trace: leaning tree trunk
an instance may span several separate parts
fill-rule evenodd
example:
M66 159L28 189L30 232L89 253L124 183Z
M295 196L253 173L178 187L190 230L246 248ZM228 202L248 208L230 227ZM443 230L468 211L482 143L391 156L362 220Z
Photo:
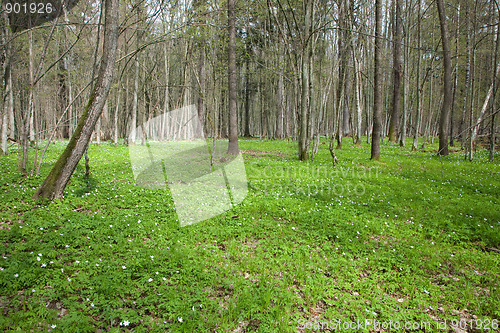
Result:
M235 18L235 0L228 0L228 24L229 34L228 57L229 55L228 74L229 112L229 120L228 124L229 130L229 137L228 154L239 154L238 137L237 105L237 89L236 66L236 44L235 37L236 39Z
M88 103L65 150L59 158L47 177L35 194L35 198L46 198L51 200L55 198L62 198L66 186L69 180L86 149L96 123L103 109L112 82L116 57L116 53L118 36L118 24L119 0L107 0L104 2L105 8L105 18L103 50L99 72L96 84L93 91L90 96Z
M379 160L380 156L380 141L382 125L382 71L381 69L382 47L383 42L382 37L382 0L376 0L375 5L376 28L375 35L374 79L374 98L373 121L372 141L371 148L371 159L375 160Z
M473 144L477 137L478 130L480 125L483 120L489 105L490 101L495 93L496 88L500 82L500 77L497 76L497 74L500 70L500 61L492 74L492 82L489 89L484 101L480 112L478 118L472 128L471 140Z
M451 93L451 63L450 52L448 42L448 29L446 19L444 1L442 0L436 0L439 15L441 30L441 34L443 53L444 74L443 79L444 88L442 109L441 110L439 125L439 148L438 155L442 155L445 156L449 154L448 149L448 136L449 116L452 96Z

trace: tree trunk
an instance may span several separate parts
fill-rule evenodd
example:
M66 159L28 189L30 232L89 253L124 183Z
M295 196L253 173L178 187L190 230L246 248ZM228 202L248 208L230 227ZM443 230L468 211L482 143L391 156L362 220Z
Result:
M418 11L417 18L417 46L416 53L417 51L416 80L416 109L415 130L413 140L412 149L413 151L417 150L418 142L418 137L420 128L421 116L421 94L422 90L420 86L420 80L421 72L420 74L421 53L420 48L421 50L421 8L422 0L418 0L417 13Z
M245 60L245 98L244 111L245 115L244 136L246 137L250 137L250 83L249 62L249 57L248 55L249 49L247 45L247 56Z
M393 53L393 85L392 108L391 118L388 137L390 142L396 142L398 138L400 108L401 90L401 79L402 75L401 68L401 19L401 0L393 0L395 3L395 15L393 33L394 40Z
M376 22L375 37L375 46L374 69L374 98L373 121L372 141L371 148L371 159L375 160L379 160L380 156L380 141L382 125L382 71L381 64L383 39L382 38L382 0L375 0L375 18Z
M2 93L3 101L3 105L1 121L2 125L1 130L0 155L7 154L7 147L8 133L9 117L13 111L12 75L11 74L11 42L10 44L11 32L9 26L9 19L5 10L4 11L5 2L2 6L3 13L2 14L2 20L4 24L2 28L2 32L3 56L4 58L2 71L4 84Z
M103 109L112 82L115 62L118 36L118 24L119 0L107 0L104 2L105 8L105 18L103 52L97 82L91 94L87 105L80 119L73 135L65 150L60 157L43 183L35 194L35 198L44 198L51 199L63 197L64 190L69 180L86 149L96 123Z
M493 96L491 104L491 123L490 144L489 157L489 161L493 161L494 157L495 149L495 114L496 116L495 103L496 91L498 87L497 81L494 78L493 82L494 82ZM494 63L498 63L498 54L500 47L500 27L497 25L495 48ZM500 20L500 9L497 13ZM500 74L497 71L496 75Z
M197 103L198 113L198 117L203 129L205 128L204 123L205 125L205 106L204 104L205 94L205 50L203 44L199 50L200 52L198 65L199 77L199 94Z
M113 127L114 132L113 135L113 142L115 146L118 144L118 116L120 108L121 92L121 87L119 83L117 85L117 94L115 110L114 114Z
M483 120L489 105L490 100L495 93L494 88L498 87L498 84L500 84L500 77L497 76L497 74L500 70L500 61L492 74L492 82L486 96L478 118L475 123L472 127L472 131L471 138L472 144L476 140L479 126Z
M443 101L439 124L439 148L438 155L442 155L445 156L449 154L448 150L449 116L452 96L451 93L451 60L448 42L448 30L445 12L444 0L436 0L440 22L443 53L444 74L443 79L444 90L443 95Z
M456 92L458 85L458 75L459 53L459 48L460 26L460 2L457 8L457 21L455 50L456 60L454 74L453 92L452 99L450 114L450 146L454 147L454 138L455 140L454 131L454 116L456 96Z
M129 132L128 143L130 145L134 145L136 142L136 135L138 108L138 101L139 79L139 55L138 52L135 56L134 86L132 108L131 120ZM139 36L138 38L139 31L136 32L137 48L139 45Z
M29 87L30 91L29 98L28 119L29 125L28 124L29 138L30 143L35 141L35 124L34 120L35 110L35 82L34 84L35 77L35 73L33 49L33 31L29 31L29 82L30 86Z
M283 56L284 50L282 46L282 42L280 40L278 48L278 68L279 72L278 74L277 97L277 113L276 130L275 137L281 140L284 136L284 126L285 104L285 98L283 76Z
M468 106L469 102L468 103L469 98L470 84L471 57L471 53L470 38L471 34L470 23L470 19L467 14L465 18L466 24L466 28L467 32L466 39L466 58L465 79L464 88L463 105L461 118L459 126L459 135L461 143L462 148L464 148L466 135L465 136L466 128L465 124L466 122L465 118ZM468 9L466 6L466 11Z
M228 131L229 137L228 154L239 154L238 137L237 101L237 88L236 65L236 39L235 16L235 0L228 0L228 29L229 35L228 56L229 60L228 69L228 85L229 101L228 108L229 114Z
M362 97L363 93L362 88L362 82L360 66L359 62L356 56L354 56L354 62L353 60L354 65L355 85L356 100L357 120L357 127L355 144L360 146L361 142L362 122ZM355 54L355 52L352 53Z
M309 138L308 131L310 108L309 100L312 96L309 96L310 91L309 87L310 69L309 71L311 52L310 48L311 40L310 35L311 33L313 0L306 0L305 5L305 21L304 30L302 38L302 48L301 63L302 61L301 76L302 80L301 85L300 119L299 130L299 144L298 146L299 160L304 161L308 159Z

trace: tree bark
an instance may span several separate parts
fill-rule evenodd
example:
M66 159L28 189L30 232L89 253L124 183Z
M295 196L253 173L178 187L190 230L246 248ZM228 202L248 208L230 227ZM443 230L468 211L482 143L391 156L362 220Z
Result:
M236 66L236 40L235 17L235 0L228 0L228 28L229 36L228 55L229 59L228 70L228 84L229 102L228 109L229 113L228 130L229 137L228 154L239 154L238 137L237 101L237 89Z
M46 198L51 200L55 198L63 198L64 190L69 180L86 149L96 123L103 109L112 82L116 57L116 53L118 36L118 26L119 0L107 0L104 2L105 8L105 18L103 52L97 82L91 94L87 105L80 119L73 135L65 150L59 158L47 177L35 194L35 198Z
M132 110L130 127L129 131L128 144L133 146L136 142L136 135L138 107L139 75L139 53L137 53L134 60L135 64L134 79L134 86L133 97ZM136 44L139 48L139 32L137 29L136 36Z
M299 145L298 150L299 156L299 160L304 161L308 159L309 138L308 129L310 109L309 96L310 91L309 86L310 71L309 69L311 52L310 47L311 39L310 37L312 21L313 0L307 0L304 5L305 7L305 20L302 43L302 56L301 63L302 61L301 76L302 80L301 85L300 119L299 130Z
M1 132L0 155L7 154L7 150L8 128L10 115L13 114L13 99L12 86L11 63L11 50L12 50L10 42L11 32L9 26L9 19L5 10L4 11L5 2L2 6L3 13L2 14L2 20L4 24L2 28L2 32L3 56L4 58L2 71L3 79L3 89L2 93L3 101L3 105L1 122L2 122Z
M460 26L460 2L457 8L457 19L455 51L456 59L454 74L453 92L452 99L450 114L450 146L454 147L454 138L455 140L454 131L454 116L456 96L456 92L458 85L458 75L459 53L459 48Z
M250 84L249 59L249 49L247 45L247 56L245 60L245 98L244 111L245 115L244 136L246 137L250 137Z
M449 116L451 105L452 94L451 87L451 61L448 37L448 30L445 12L444 0L436 0L440 22L441 34L443 53L443 62L444 68L443 83L444 89L443 96L443 100L439 123L439 146L438 155L441 155L445 156L449 154L448 147L448 136Z
M402 75L401 68L401 7L401 0L393 0L395 3L395 15L393 33L394 40L393 49L393 85L392 108L391 118L388 137L390 142L396 142L398 138L399 122L401 91L401 79Z
M495 105L496 93L498 86L494 78L494 84L493 95L491 105L491 123L490 144L489 157L489 161L493 161L494 157L495 149L495 114L496 116ZM495 51L493 59L494 59L494 63L498 63L498 54L500 47L500 27L497 26L495 47ZM500 9L497 13L500 20ZM500 74L497 71L496 75Z
M487 110L488 110L488 106L492 97L496 93L495 89L500 83L500 77L497 76L497 74L500 70L500 61L492 74L492 82L486 96L482 107L478 117L472 129L471 140L473 144L476 139L479 126L483 120Z
M420 80L421 72L420 74L421 54L421 10L422 0L418 0L417 13L417 48L416 53L417 51L416 78L416 109L415 130L413 140L412 149L413 151L417 150L418 142L418 137L420 128L421 116L421 94L422 90L420 86Z
M374 69L374 98L373 121L372 141L371 148L371 159L375 160L379 160L380 156L380 141L382 125L382 70L381 66L382 50L382 46L383 42L382 37L382 0L375 0L375 19L376 23L375 34L375 46Z

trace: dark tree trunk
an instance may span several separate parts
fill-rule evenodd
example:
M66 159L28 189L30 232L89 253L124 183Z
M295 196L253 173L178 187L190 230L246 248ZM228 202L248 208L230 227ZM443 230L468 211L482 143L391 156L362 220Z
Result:
M247 57L245 61L245 100L244 109L245 115L244 136L246 137L250 137L250 86L249 59L249 54L248 56L249 49L247 45Z
M66 82L67 80L67 63L65 58L59 62L59 70L57 74L58 78L58 114L57 118L64 115L65 119L63 121L64 125L59 128L59 137L64 138L69 138L68 131L68 124L67 126L68 116L64 112L68 104L68 90Z
M495 152L495 117L496 113L495 106L496 94L498 86L497 79L495 76L493 79L494 86L493 89L493 95L491 105L491 123L490 144L489 157L489 161L493 161ZM498 26L497 28L494 59L494 63L498 63L498 54L500 46L500 29ZM500 20L500 9L497 14L498 14ZM498 71L495 75L499 75Z
M312 21L313 0L307 0L305 4L305 26L302 43L302 50L301 87L300 117L299 132L299 144L298 150L299 160L304 161L308 159L309 137L308 127L309 123L310 108L309 97L310 89L309 85L310 73L309 69L311 53L310 45L311 43L310 37Z
M229 133L229 139L228 154L239 154L238 137L237 105L237 89L236 66L236 45L235 14L235 0L228 0L228 28L229 36L228 55L229 59L228 70L228 83L229 105L228 103L229 117L228 125Z
M198 98L197 105L198 111L198 117L202 125L202 128L205 128L204 124L205 122L205 110L204 106L205 90L205 50L203 44L200 49L199 62L198 66L199 72L199 86L200 92ZM206 132L205 135L206 137Z
M118 24L119 0L107 0L104 2L105 8L105 18L103 52L99 72L96 84L91 94L87 105L78 123L74 133L64 152L63 152L45 180L35 194L35 198L44 198L51 199L63 197L64 190L69 180L86 149L96 123L103 109L112 82L115 62L118 36Z
M460 4L458 4L457 11L457 17L456 40L456 45L455 50L456 60L454 77L453 90L452 101L450 113L450 146L454 147L454 112L456 107L455 103L456 99L456 92L458 85L458 75L459 53L459 48L460 26Z
M380 156L380 141L382 125L382 71L381 64L383 40L382 39L382 0L376 0L375 5L375 18L376 22L375 41L374 78L374 98L373 121L372 141L371 148L371 159L375 160L379 160Z
M449 154L448 149L448 136L449 116L452 96L451 93L451 60L448 42L448 29L446 19L444 1L442 0L436 0L440 22L443 53L444 74L443 79L444 91L443 100L439 123L439 149L438 154L445 156Z
M401 0L393 0L395 3L395 15L393 33L394 38L393 53L393 86L392 107L392 111L388 137L390 142L396 142L398 137L400 108L401 90L401 75L402 77L401 68Z

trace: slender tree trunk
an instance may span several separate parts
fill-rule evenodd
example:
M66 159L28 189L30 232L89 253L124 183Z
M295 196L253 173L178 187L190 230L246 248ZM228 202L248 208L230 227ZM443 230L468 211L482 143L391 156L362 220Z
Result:
M128 141L128 145L134 145L136 142L136 134L137 136L136 130L137 126L138 106L138 102L139 80L139 52L135 56L134 87L133 95L132 110L130 127ZM139 45L139 36L138 38L139 31L137 31L136 34L137 48Z
M200 52L198 64L199 80L199 94L197 103L198 105L198 117L203 129L205 128L204 123L205 125L205 107L204 103L205 95L205 52L204 46L202 44L199 51Z
M30 86L29 103L28 120L29 124L27 128L29 133L29 141L33 142L35 140L34 117L34 113L35 109L34 100L35 97L34 92L35 87L34 84L34 70L35 70L34 66L33 43L33 31L29 31L29 76ZM27 148L26 151L27 153Z
M245 115L244 136L246 137L250 137L250 84L250 80L249 63L250 61L248 56L245 60L245 98L244 111ZM249 51L248 45L247 48L247 55Z
M409 75L410 71L410 51L411 35L408 30L412 23L410 20L410 15L409 10L406 17L407 25L404 48L403 77L403 100L402 121L400 126L399 139L399 143L401 147L405 146L406 139L408 130L407 129L410 104L409 94L410 90L410 79ZM410 0L406 0L406 8L410 8L409 7ZM410 128L411 126L411 120L412 120L410 116Z
M478 130L480 125L483 120L489 105L490 101L495 93L495 89L500 83L500 77L497 76L497 73L500 72L500 61L492 74L492 82L484 100L483 105L479 114L478 118L475 123L472 127L472 131L471 138L473 144L477 137Z
M438 154L445 156L449 154L448 149L449 120L449 116L451 105L452 96L451 95L451 60L448 42L448 30L445 12L444 0L436 0L440 22L443 53L444 72L443 79L444 90L443 97L443 101L439 124L439 149Z
M309 95L310 91L309 86L310 71L309 70L311 53L310 46L310 37L312 21L313 0L308 0L304 3L305 9L305 26L302 44L302 56L301 63L302 61L301 76L302 80L301 84L301 99L299 137L299 160L304 161L308 159L309 138L308 129L310 110Z
M496 94L498 86L497 82L494 78L493 83L494 83L493 96L491 104L491 123L490 144L489 157L489 161L493 161L495 152L495 129L496 131L495 122L495 114L496 116L495 104ZM494 63L498 63L498 54L500 47L500 27L497 25L495 48ZM500 9L497 13L500 23ZM499 75L498 71L495 75Z
M277 110L276 133L275 137L281 140L284 136L283 130L284 126L285 104L285 98L283 76L282 70L283 66L283 56L284 50L280 41L278 48L278 70L279 68L277 91Z
M164 78L165 82L164 101L163 110L160 133L160 140L164 139L165 135L168 130L166 126L166 121L167 113L170 107L169 84L169 70L168 45L166 41L163 46L164 56L164 66L165 76ZM164 29L166 33L166 28L164 28Z
M360 66L359 62L356 56L354 56L354 60L353 62L355 67L354 74L356 79L355 82L356 87L355 89L356 97L355 95L356 100L357 120L357 130L355 144L360 146L361 142L362 122L362 98L363 94L362 85L362 80ZM352 53L355 54L355 52Z
M474 106L476 78L475 77L476 43L475 44L476 37L476 33L475 28L477 27L476 8L476 4L474 4L473 17L473 25L471 30L471 44L472 45L471 52L471 78L470 91L469 106L468 139L468 144L466 149L468 160L471 161L473 160L473 142L472 138L473 130ZM480 88L480 78L479 76L478 85Z
M460 25L460 2L457 8L457 21L455 51L456 59L454 76L453 91L451 107L450 116L450 146L454 147L454 112L456 107L455 103L456 99L456 92L458 85L458 75L459 53L459 47Z
M121 90L122 90L120 85L118 82L117 89L117 93L115 110L114 114L113 125L114 132L113 137L113 142L115 146L118 144L118 137L119 133L118 128L118 116L120 108L121 98Z
M2 32L3 56L4 58L2 71L3 77L3 89L2 93L3 101L3 105L1 122L2 122L1 132L0 155L7 154L8 129L9 121L9 117L13 111L12 75L11 74L11 52L12 48L10 43L11 33L9 26L9 19L4 7L5 3L2 6L2 19L3 23Z
M465 134L466 130L465 121L466 113L468 108L469 102L470 81L471 59L471 53L470 38L471 34L470 23L470 18L466 15L465 19L466 23L466 28L467 32L466 39L466 62L465 75L464 92L462 113L461 120L459 126L459 135L461 143L462 148L464 148L466 135Z
M401 79L402 75L401 68L401 36L402 32L401 13L401 0L393 0L395 3L395 15L393 33L394 40L393 53L393 86L392 107L392 111L388 137L390 142L396 142L398 138L400 108L401 90Z
M228 28L229 36L228 55L229 59L228 70L228 87L229 101L228 108L229 116L228 129L229 139L228 154L239 154L238 137L237 101L237 86L236 63L236 49L235 6L235 0L228 0Z
M35 194L35 198L44 198L51 199L63 197L65 187L84 153L86 149L96 123L103 109L112 82L115 62L118 36L118 26L119 0L107 0L104 2L105 8L104 41L100 68L96 84L91 94L87 105L80 119L73 135L65 150L60 157L43 183Z
M380 142L382 126L382 70L381 66L383 41L382 38L382 0L375 0L375 21L376 26L375 31L375 46L374 69L374 98L373 121L372 141L371 150L371 159L375 160L379 160L380 156Z
M421 54L421 8L422 0L418 0L417 12L417 48L416 53L417 51L416 80L416 109L415 130L413 140L412 149L413 151L417 150L418 142L418 138L420 129L421 115L422 111L421 110L421 95L422 90L420 86L420 80L421 72L420 74Z

